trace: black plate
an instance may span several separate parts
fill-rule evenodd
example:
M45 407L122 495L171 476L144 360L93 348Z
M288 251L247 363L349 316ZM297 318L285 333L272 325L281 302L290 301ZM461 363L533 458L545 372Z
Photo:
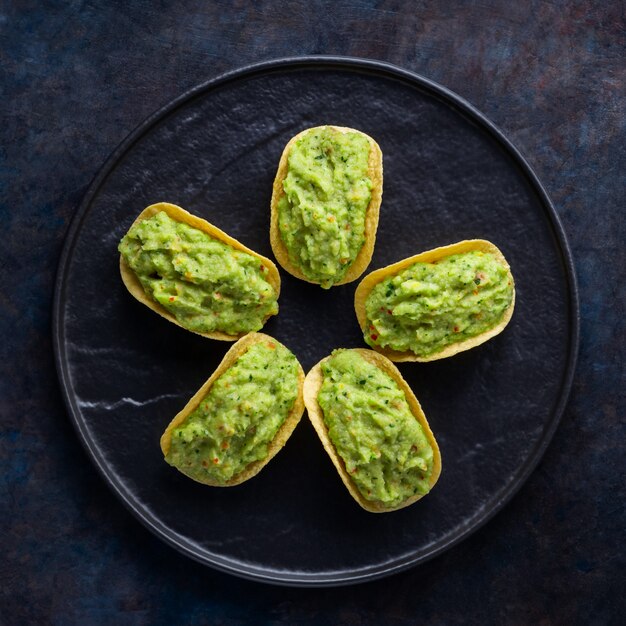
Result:
M576 358L578 335L577 292L570 253L555 211L528 164L494 126L462 99L428 80L386 64L350 59L317 57L269 62L229 74L192 90L151 117L121 144L95 179L70 229L58 273L54 325L57 368L70 415L92 460L118 497L147 527L172 546L203 563L245 577L291 585L335 585L371 579L402 570L441 553L473 532L508 501L536 466L555 429L567 399ZM188 480L163 462L158 442L164 427L214 369L230 344L203 339L163 320L130 297L119 278L117 244L137 214L150 203L170 200L203 217L262 254L272 256L268 236L271 187L279 157L287 140L305 127L329 123L361 129L379 141L384 155L384 194L377 241L370 271L423 250L469 238L486 238L500 247L509 261L517 283L517 309L506 331L486 344L456 357L429 364L403 364L399 367L423 405L442 452L443 474L432 494L407 509L379 516L362 511L347 493L306 417L284 449L254 480L231 489L208 488ZM306 371L335 347L363 346L353 309L355 283L325 291L282 273L281 312L264 329L294 350Z

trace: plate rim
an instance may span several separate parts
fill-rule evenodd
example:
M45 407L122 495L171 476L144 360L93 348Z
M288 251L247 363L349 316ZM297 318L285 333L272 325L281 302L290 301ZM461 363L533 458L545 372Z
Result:
M131 514L159 539L179 552L211 568L253 581L292 587L336 587L375 580L403 571L434 558L471 536L497 514L518 492L542 459L560 423L572 389L579 349L580 335L580 311L577 279L572 253L560 218L542 183L521 153L499 128L469 102L451 90L426 77L384 61L347 56L327 55L313 55L276 58L240 67L198 84L161 106L146 118L123 139L99 168L87 189L66 231L55 279L51 326L55 367L65 407L82 446L104 481ZM275 570L224 558L196 548L163 524L159 518L144 510L110 470L88 434L87 427L73 397L71 379L65 357L64 299L67 268L77 241L77 235L94 199L119 160L154 125L181 106L200 96L228 83L259 74L307 67L316 70L324 68L380 75L401 80L430 93L454 108L479 125L495 139L520 169L542 203L558 246L567 281L570 319L569 352L558 401L540 439L518 470L512 481L473 516L467 526L421 556L404 556L385 563L338 573L313 573Z

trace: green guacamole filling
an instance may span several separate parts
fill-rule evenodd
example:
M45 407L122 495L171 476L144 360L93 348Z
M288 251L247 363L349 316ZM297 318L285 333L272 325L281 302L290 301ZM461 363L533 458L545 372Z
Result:
M268 454L268 447L293 407L298 394L298 364L296 358L288 349L277 342L254 343L234 364L215 380L207 394L194 411L188 415L182 425L172 430L171 445L165 460L190 477L203 482L207 480L223 484L244 470L250 463L265 459Z
M378 346L404 352L410 351L419 356L427 356L440 351L449 345L478 335L492 328L500 321L511 303L513 295L513 285L507 269L490 253L472 251L446 257L434 263L418 262L395 275L387 277L373 288L365 303L367 322L363 337L370 346Z
M291 262L310 280L328 289L343 278L364 244L366 211L371 198L372 182L368 175L370 144L366 137L358 133L342 133L328 127L307 132L291 147L288 158L288 172L283 182L284 193L277 205L279 231Z
M424 495L430 491L429 481L433 467L433 451L421 425L411 411L404 393L390 376L352 350L337 350L322 365L323 381L317 398L332 442L354 484L365 499L380 502L389 507L396 506L416 494Z
M268 281L268 270L257 257L234 248L187 224L174 220L164 212L160 213L133 226L120 242L119 251L138 279L147 295L171 313L182 326L192 331L205 333L219 331L234 335L261 329L266 318L278 312L276 291Z

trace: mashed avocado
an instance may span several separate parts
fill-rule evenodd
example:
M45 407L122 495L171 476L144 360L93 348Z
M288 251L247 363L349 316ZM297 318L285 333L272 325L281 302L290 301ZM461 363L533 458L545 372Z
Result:
M327 289L342 279L364 244L365 216L371 197L372 182L368 175L370 145L367 137L357 133L343 133L327 127L307 132L291 147L288 158L288 172L283 182L284 194L278 202L278 224L281 237L288 252L290 261L310 280Z
M367 324L364 333L365 341L371 346L378 346L404 352L411 351L419 356L426 356L440 351L447 346L478 335L492 328L501 320L513 297L513 286L507 269L490 253L472 251L446 257L435 263L418 262L395 275L388 277L373 288L366 301Z
M353 350L337 350L321 366L324 379L318 395L318 400L330 438L337 452L344 462L346 471L364 498L381 502L389 506L395 506L417 494L424 495L430 490L429 481L433 467L433 451L420 424L412 413L404 393L390 376Z
M261 329L266 317L278 313L276 293L267 279L268 271L257 257L236 249L187 224L173 220L165 212L161 212L133 226L120 242L119 250L149 296L171 313L182 326L196 332L221 331L232 335Z
M242 471L252 462L264 459L268 453L268 446L287 417L298 395L298 365L295 356L286 348L277 342L268 341L254 344L227 370L214 382L206 396L180 427L172 431L171 445L165 460L187 475L200 481L209 480L224 483Z

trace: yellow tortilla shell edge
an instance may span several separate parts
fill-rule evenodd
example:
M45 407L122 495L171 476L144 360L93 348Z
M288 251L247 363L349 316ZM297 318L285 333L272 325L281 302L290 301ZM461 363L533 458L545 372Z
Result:
M372 181L371 198L366 211L364 235L365 241L351 266L341 281L337 282L333 286L345 284L356 280L365 270L371 260L376 238L383 187L383 171L382 152L379 145L374 139L362 132L348 127L328 126L320 126L303 130L292 138L286 145L281 156L273 186L271 205L270 230L270 240L273 252L279 264L288 272L297 278L315 284L320 284L306 277L299 268L290 261L288 251L281 238L278 223L278 202L284 194L283 181L287 174L289 153L293 144L303 135L313 130L329 127L343 133L357 133L366 137L370 144L370 149L368 165L368 175Z
M277 299L279 297L281 284L279 272L275 264L269 259L255 252L205 220L193 215L180 207L170 203L161 202L149 206L140 213L130 227L163 211L176 221L185 223L206 233L212 237L238 250L246 252L258 258L268 269L268 281L276 292ZM207 338L225 341L235 341L247 333L232 335L219 331L203 333L189 330L177 321L174 315L147 295L137 277L124 258L120 254L120 273L124 284L133 297L152 310L169 321L186 330ZM268 320L269 316L265 318L264 323Z
M264 333L249 333L232 345L218 366L208 379L192 397L181 411L174 417L165 430L160 440L160 445L163 453L166 457L171 447L172 431L183 423L191 412L195 410L206 395L215 381L236 362L236 360L254 344L265 342L270 342L281 345L277 340ZM209 480L203 481L196 481L210 486L223 487L238 485L258 474L261 470L284 446L302 417L304 411L303 388L305 376L301 366L298 361L298 394L291 410L268 447L268 454L264 459L250 463L244 470L224 483Z
M513 286L513 295L511 303L505 312L501 320L497 325L481 334L447 346L439 352L426 356L418 356L411 352L402 352L380 347L373 348L394 362L427 362L449 357L477 346L485 342L502 332L512 317L515 304L515 284L509 265L501 251L492 243L485 240L476 239L463 241L429 250L374 271L367 275L359 284L356 289L354 303L357 320L363 332L367 324L365 303L371 291L376 285L389 276L396 274L417 262L434 262L451 255L472 251L479 251L492 253L502 265L506 268Z
M328 434L327 428L323 418L323 412L318 402L318 394L323 382L323 375L321 366L330 356L323 359L310 370L306 377L304 384L304 401L309 418L322 443L325 450L331 459L340 477L350 494L363 509L375 513L391 512L408 506L425 496L416 495L393 507L386 507L382 503L365 499L352 480L345 467L344 461L337 452ZM440 450L419 402L408 384L403 378L398 369L384 356L372 350L356 348L351 350L356 351L365 359L390 376L404 393L412 413L420 424L433 450L433 469L430 481L431 490L439 478L441 471L441 457Z

